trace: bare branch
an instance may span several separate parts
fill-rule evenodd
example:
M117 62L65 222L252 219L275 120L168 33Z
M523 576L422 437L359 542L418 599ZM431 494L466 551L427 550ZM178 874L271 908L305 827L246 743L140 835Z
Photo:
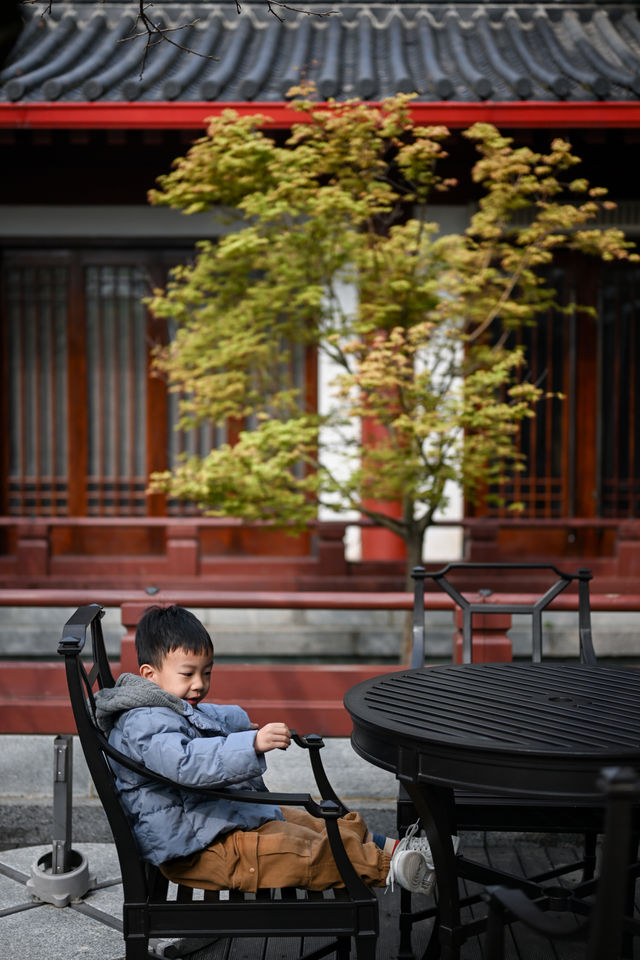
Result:
M318 11L305 8L299 8L288 4L282 0L262 0L266 5L268 10L278 19L282 21L285 19L276 12L276 7L286 11L304 14L310 16L325 17L337 13L337 10L328 10ZM236 8L239 14L242 9L242 4L236 0Z
M143 75L149 50L163 40L181 50L187 53L202 57L204 59L215 61L219 59L210 55L204 54L176 41L169 36L170 33L192 27L198 22L198 18L175 27L164 27L152 20L146 11L149 6L153 6L153 2L146 4L144 0L138 0L138 13L136 24L140 23L144 29L138 33L132 33L117 42L122 43L145 36L147 40L143 54L139 78L141 79Z
M164 41L187 53L195 55L207 60L218 61L218 57L202 53L178 42L170 37L169 34L195 25L199 19L173 27L164 27L154 21L145 10L154 3L147 3L143 0L137 0L138 10L136 25L140 23L143 28L140 33L133 33L117 42L121 43L138 39L144 35L147 39L141 64L140 79L143 75L149 50L159 42ZM334 10L313 10L293 6L281 0L260 0L271 14L282 23L286 19L280 15L279 10L302 14L310 16L325 17L338 12ZM51 15L54 0L44 0L45 5L41 12L41 16ZM242 4L239 0L235 0L236 11L239 16L242 12ZM24 5L33 5L43 0L20 0Z

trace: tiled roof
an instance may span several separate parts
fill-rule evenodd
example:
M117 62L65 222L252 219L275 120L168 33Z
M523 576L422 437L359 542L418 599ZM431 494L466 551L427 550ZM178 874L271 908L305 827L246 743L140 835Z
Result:
M135 28L136 3L53 0L53 15L42 18L35 8L0 76L0 102L86 101L282 101L290 87L304 78L315 82L322 98L379 100L398 91L417 92L420 101L630 101L640 99L640 20L636 3L522 2L499 1L466 3L432 0L428 3L296 2L291 5L333 14L321 17L282 9L282 23L261 2L244 3L238 16L235 1L181 3L154 1L147 12L170 31L167 36L196 53L188 53L167 42L157 43L150 51L141 77L140 72L145 38L124 40Z

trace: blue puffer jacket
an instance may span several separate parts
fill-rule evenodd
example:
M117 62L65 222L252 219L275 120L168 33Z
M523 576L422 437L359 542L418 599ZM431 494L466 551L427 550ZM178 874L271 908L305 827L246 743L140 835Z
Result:
M130 674L122 674L113 689L97 693L98 719L114 747L149 768L185 786L191 785L233 789L266 790L261 776L266 768L265 756L256 754L254 747L256 731L251 729L248 715L240 707L200 704L196 710L186 701L167 693L150 681ZM281 808L271 805L243 803L225 799L207 799L204 795L144 779L115 763L119 791L143 857L156 865L200 851L220 836L236 829L254 829L269 820L282 819Z

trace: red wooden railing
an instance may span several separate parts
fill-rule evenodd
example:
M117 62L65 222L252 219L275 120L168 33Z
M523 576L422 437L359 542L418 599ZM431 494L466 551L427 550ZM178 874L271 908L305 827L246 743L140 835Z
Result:
M0 581L8 588L65 589L70 582L76 587L121 590L151 586L205 588L210 584L231 590L372 592L403 589L406 563L398 559L376 559L376 550L357 563L346 560L344 544L345 531L352 521L317 522L304 537L288 537L264 524L246 524L231 518L183 517L0 517ZM476 561L545 560L565 569L587 565L594 574L594 591L635 593L640 575L640 519L565 518L547 519L482 517L438 522L439 527L461 527L464 531L464 559ZM363 521L358 521L368 538L386 533ZM506 589L518 592L525 584L510 581Z

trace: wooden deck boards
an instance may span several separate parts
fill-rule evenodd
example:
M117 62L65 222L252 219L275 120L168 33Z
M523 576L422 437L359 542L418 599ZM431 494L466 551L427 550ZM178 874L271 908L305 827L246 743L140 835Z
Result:
M465 855L515 873L541 873L561 864L577 861L579 857L579 838L545 837L535 838L502 834L476 834L462 836ZM528 930L522 924L514 924L505 933L505 960L584 960L584 942L567 940L551 942ZM299 942L294 940L274 939L268 942L266 952L262 953L263 942L245 939L235 941L232 945L222 942L191 955L188 960L292 960L299 956ZM397 956L399 898L397 894L381 889L378 893L381 927L377 950L377 960L391 960ZM486 955L481 936L468 939L461 949L460 960L493 960ZM413 937L413 949L416 960L420 960L428 939L431 922L415 925ZM467 910L466 916L478 917L486 914L485 904L477 904ZM570 883L579 879L579 873L572 873L557 883ZM477 885L469 884L462 893L471 895L480 889ZM633 960L640 960L640 941L634 944ZM306 948L318 945L319 941L307 941ZM636 911L640 911L640 902L636 901ZM430 902L425 897L424 906Z

